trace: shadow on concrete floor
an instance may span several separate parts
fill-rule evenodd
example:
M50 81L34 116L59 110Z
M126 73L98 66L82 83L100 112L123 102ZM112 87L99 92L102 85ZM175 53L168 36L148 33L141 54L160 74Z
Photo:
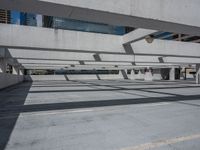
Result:
M102 100L94 101L74 102L58 103L44 104L24 105L20 105L14 106L10 108L9 107L2 112L1 110L1 114L7 114L18 115L19 113L28 112L46 111L53 110L75 109L80 108L89 108L96 107L115 106L122 105L141 104L150 103L169 102L189 101L192 100L200 100L200 95L192 95L188 96L179 96L159 97L150 97L146 98L126 99L122 99Z
M20 113L27 112L49 111L69 109L88 108L96 107L115 106L123 105L140 104L150 103L169 102L175 102L187 105L195 106L200 108L200 105L187 103L192 100L200 100L200 95L192 95L186 96L160 92L154 91L150 91L152 88L145 87L140 89L136 88L122 88L112 85L106 86L115 89L94 89L94 91L112 91L121 92L119 91L125 92L128 94L135 94L133 93L127 93L128 91L135 90L146 92L161 94L169 94L169 96L157 97L134 98L124 99L118 99L106 100L104 99L96 101L88 101L72 102L60 103L42 104L24 105L28 93L38 93L43 92L47 94L53 91L29 91L32 84L27 82L20 85L17 85L3 90L0 93L1 98L0 99L0 150L4 150L9 140L11 134L13 130ZM54 92L77 92L92 91L89 89L87 90L60 90ZM90 84L88 86L101 86L101 85L94 83L84 82L76 82L83 84ZM176 87L179 88L190 88L191 86L186 86L184 87ZM166 87L163 89L172 88L177 88L175 87ZM156 89L160 89L159 87L155 88ZM196 86L192 86L193 89Z
M1 93L4 93L6 97L3 97L3 94L0 97L0 150L4 150L5 149L8 142L11 134L15 126L17 120L20 114L21 110L16 111L14 115L11 116L13 117L8 117L8 114L12 113L11 110L10 110L6 108L13 105L13 103L14 103L19 106L23 106L24 104L30 88L32 84L31 82L27 83L23 83L24 86L22 87L19 85L12 86L2 90L0 92ZM18 95L14 95L10 94L14 91L17 91Z

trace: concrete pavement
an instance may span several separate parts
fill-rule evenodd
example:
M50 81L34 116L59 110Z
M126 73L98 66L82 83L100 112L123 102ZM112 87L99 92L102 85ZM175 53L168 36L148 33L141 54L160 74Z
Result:
M0 149L3 150L89 150L144 150L148 149L159 150L181 150L186 149L199 150L200 142L200 86L195 85L195 81L177 81L171 82L157 81L151 82L124 80L93 80L88 81L42 81L30 83L25 83L5 89L0 92Z

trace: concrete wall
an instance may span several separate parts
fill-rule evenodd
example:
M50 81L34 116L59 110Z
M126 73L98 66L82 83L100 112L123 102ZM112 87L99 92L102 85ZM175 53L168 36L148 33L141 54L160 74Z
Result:
M75 80L104 80L108 79L111 80L120 79L124 79L123 75L121 74L111 75L113 74L107 75L91 75L87 74L89 75L66 75L68 76L60 75L37 75L25 76L24 79L26 81L57 81ZM141 74L132 75L128 75L128 79L133 80L143 80L145 79L145 75L141 73ZM153 80L161 80L161 74L153 74Z
M56 81L61 80L61 81L68 80L91 80L106 79L123 79L123 76L121 74L111 75L91 75L87 74L89 75L66 75L68 76L60 75L37 75L25 76L25 81L47 81L52 80Z
M4 73L0 73L0 89L6 88L6 87L17 84L18 83L23 82L23 76L21 75L16 75Z

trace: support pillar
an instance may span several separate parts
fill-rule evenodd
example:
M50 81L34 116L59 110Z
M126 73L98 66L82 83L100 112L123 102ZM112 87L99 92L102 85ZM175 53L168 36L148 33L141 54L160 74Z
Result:
M19 75L24 75L24 69L19 69Z
M196 84L200 84L200 64L196 64Z
M145 72L144 79L146 81L153 81L153 76L152 72L150 68L147 68Z
M6 59L2 58L0 58L0 72L2 73L6 73L7 62Z
M17 75L18 75L18 70L16 66L13 66L12 69L12 74Z
M13 74L18 75L20 75L20 70L19 66L14 66L12 67L13 69L12 73L13 71Z
M135 80L135 70L132 69L131 72L130 78L131 80Z
M121 71L123 78L127 80L128 79L127 72L126 70L121 70Z
M144 80L144 75L141 71L140 68L137 75L136 74L136 79L143 80Z
M187 80L187 68L184 69L185 77L184 75L184 80Z
M173 81L175 81L175 67L172 67L170 70L169 77L170 75L170 80Z

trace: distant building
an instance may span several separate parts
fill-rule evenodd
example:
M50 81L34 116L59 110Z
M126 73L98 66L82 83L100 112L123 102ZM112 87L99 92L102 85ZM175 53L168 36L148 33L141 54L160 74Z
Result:
M37 26L36 14L35 16L35 14L25 13L20 13L20 24L23 25L33 26Z
M60 29L72 30L81 31L89 32L102 33L109 34L122 35L126 33L126 28L124 27L115 26L103 24L87 22L83 21L68 19L61 18L57 17L43 16L43 25L44 27L48 27Z
M20 23L21 25L36 26L42 26L42 17L43 16L34 14L26 13L20 13Z
M9 10L4 10L0 9L0 23L7 23L7 24L11 23L11 14Z

